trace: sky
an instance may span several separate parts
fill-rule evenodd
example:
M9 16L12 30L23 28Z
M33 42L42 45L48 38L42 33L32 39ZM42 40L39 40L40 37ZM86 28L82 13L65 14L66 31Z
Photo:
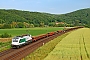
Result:
M54 14L63 14L75 11L80 9L89 8L90 8L90 0L0 0L0 9L13 9L20 10L29 11L38 12L42 12Z

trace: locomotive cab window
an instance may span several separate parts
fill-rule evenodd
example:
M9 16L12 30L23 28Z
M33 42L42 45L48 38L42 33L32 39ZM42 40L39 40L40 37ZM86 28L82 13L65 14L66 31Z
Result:
M14 41L13 39L13 42L17 42L19 41L15 39Z

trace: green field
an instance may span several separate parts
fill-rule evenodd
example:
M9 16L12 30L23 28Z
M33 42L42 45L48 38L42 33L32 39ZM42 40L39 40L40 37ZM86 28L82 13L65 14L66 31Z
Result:
M90 60L90 29L88 28L81 28L83 29L79 29L77 30L72 32L59 42L51 53L47 54L49 55L43 60Z
M15 36L25 34L32 34L30 35L35 36L41 34L47 33L53 31L62 30L64 28L62 27L48 27L44 28L21 28L9 29L0 29L0 35L4 33L7 33L13 35L11 36Z
M25 34L29 34L28 33L32 35L33 36L34 36L47 33L53 31L62 30L64 28L62 27L63 28L59 27L48 27L46 28L21 28L15 29L17 28L13 29L0 29L0 35L4 33L7 33L12 35L12 37L19 35ZM11 47L11 40L5 40L4 38L0 38L0 52L4 50L12 48Z

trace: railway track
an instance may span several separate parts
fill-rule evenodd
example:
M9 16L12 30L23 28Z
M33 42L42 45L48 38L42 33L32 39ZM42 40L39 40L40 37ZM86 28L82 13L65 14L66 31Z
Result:
M62 32L62 33L58 33L54 35L44 38L37 41L27 45L23 47L18 49L9 49L9 50L7 50L0 53L0 60L20 60L27 55L33 52L35 50L41 46L46 43L49 42L51 40L65 33L69 32L69 31L72 31L72 30L69 30L65 32ZM74 30L74 29L73 29Z
M10 49L5 51L4 51L0 53L0 57L7 54L12 52L13 50L13 53L15 49Z

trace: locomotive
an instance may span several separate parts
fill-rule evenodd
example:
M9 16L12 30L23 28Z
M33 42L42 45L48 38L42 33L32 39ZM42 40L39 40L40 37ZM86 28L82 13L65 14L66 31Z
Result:
M27 34L26 35L18 36L14 37L12 40L11 46L14 47L19 48L23 45L30 44L28 43L32 42L32 38L31 35Z

